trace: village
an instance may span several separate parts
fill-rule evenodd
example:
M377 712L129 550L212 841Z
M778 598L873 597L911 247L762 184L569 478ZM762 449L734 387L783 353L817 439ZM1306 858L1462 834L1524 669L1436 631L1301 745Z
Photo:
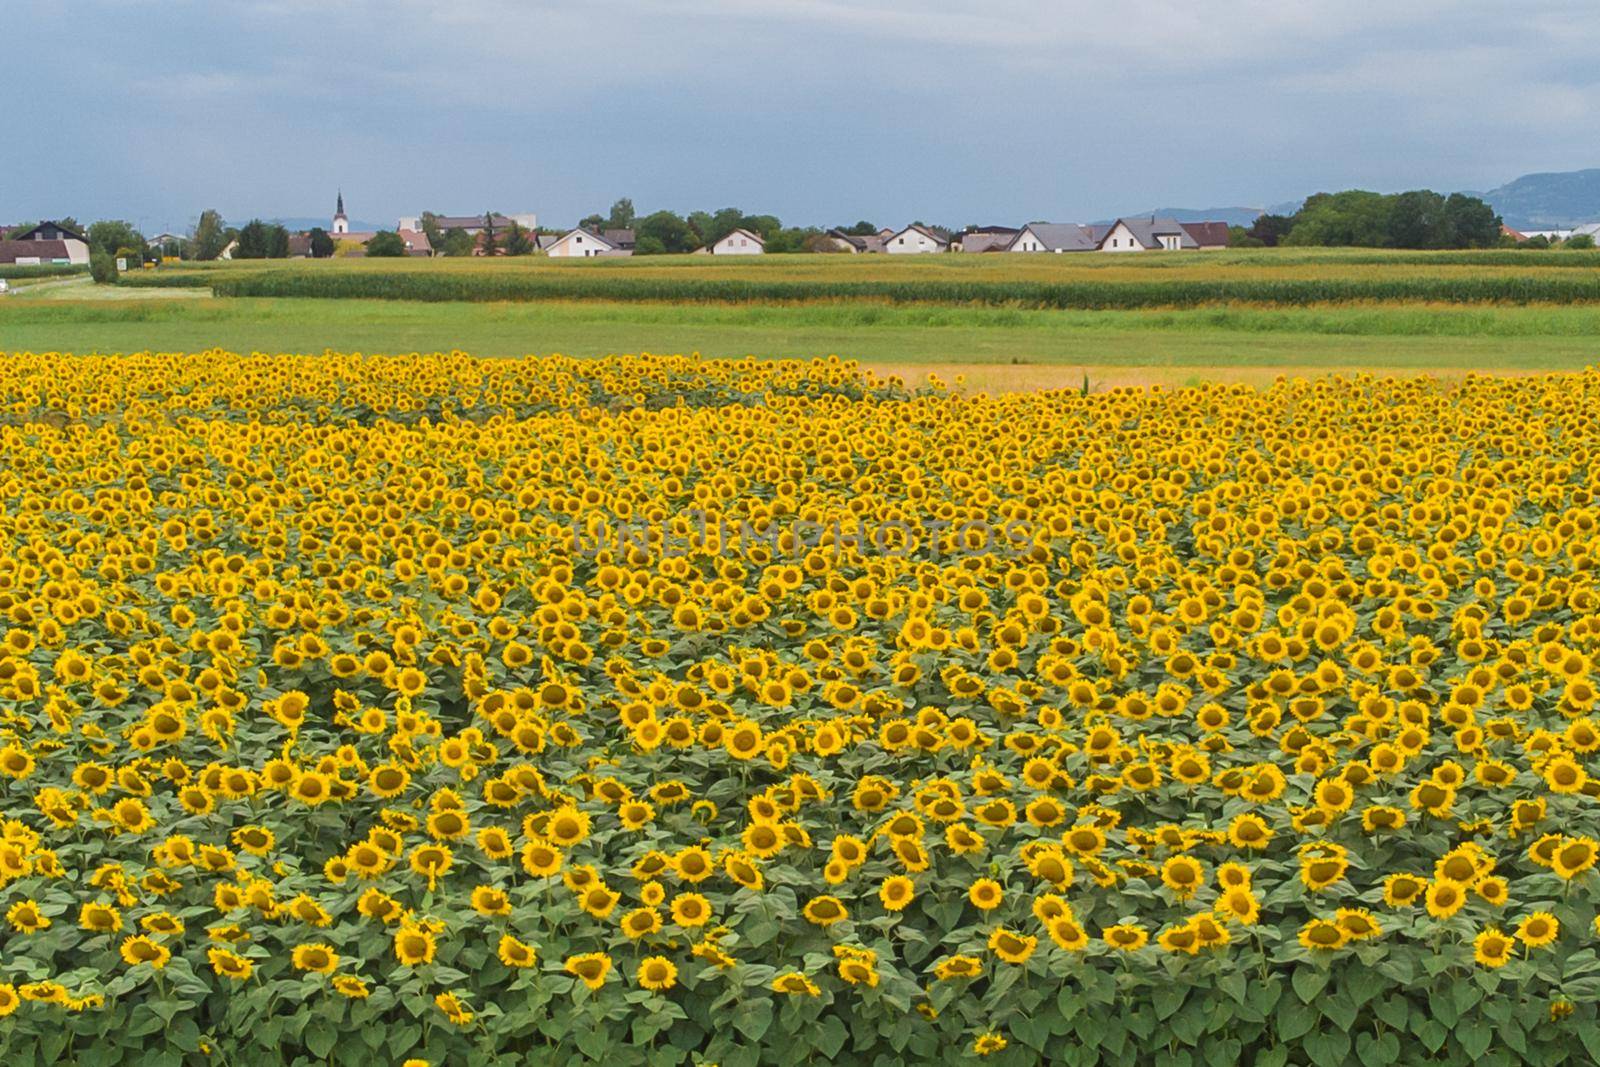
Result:
M431 257L442 255L502 256L535 254L555 258L626 257L660 250L640 247L635 228L582 225L562 231L540 229L536 213L408 216L399 218L392 230L352 230L341 190L328 226L293 232L256 220L229 235L214 256L194 255L195 237L162 233L146 240L147 251L129 247L121 258L159 262L164 259ZM1019 226L972 226L958 232L918 222L899 228L836 228L809 232L793 251L817 253L911 255L946 253L1054 253L1218 250L1230 246L1230 225L1222 221L1183 221L1150 214L1098 224L1032 222ZM63 219L0 233L0 263L21 266L87 266L94 240L73 221ZM767 238L754 226L736 226L691 249L691 254L722 256L762 255L772 251ZM249 234L252 227L269 232L264 243ZM270 248L273 230L280 232L277 250ZM262 247L245 247L252 240Z

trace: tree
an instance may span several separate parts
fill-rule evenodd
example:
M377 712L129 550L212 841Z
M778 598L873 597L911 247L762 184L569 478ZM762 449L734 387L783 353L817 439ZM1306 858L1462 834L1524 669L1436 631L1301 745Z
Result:
M606 219L598 214L591 214L580 219L578 223L578 228L596 232L605 227L606 223Z
M604 224L604 228L615 229L633 229L636 221L636 214L632 199L624 197L619 199L612 205L609 215Z
M1245 236L1259 242L1261 246L1273 247L1279 244L1292 230L1295 221L1289 216L1265 213L1256 218L1245 231Z
M276 259L288 258L290 249L290 235L287 229L279 224L272 224L268 229L268 257Z
M134 249L141 261L147 248L147 243L143 235L128 222L120 220L101 220L90 225L86 234L91 251L96 250L114 254L117 250L125 248Z
M484 225L481 235L481 255L494 257L499 251L494 224L493 212L486 212L484 218Z
M1308 198L1293 218L1293 226L1282 244L1300 246L1346 246L1383 247L1388 239L1389 213L1388 198L1378 193L1361 190L1349 190L1336 193L1317 193Z
M194 258L198 260L215 260L226 247L230 239L226 230L220 213L212 209L207 209L201 213L191 235L191 250Z
M312 258L329 258L334 254L335 243L332 237L321 227L315 227L308 231L309 245L309 253Z
M1452 239L1452 247L1489 247L1497 243L1501 235L1502 220L1488 203L1479 198L1460 193L1452 193L1445 199L1444 210Z
M805 227L794 227L774 231L763 237L765 253L793 253L810 250L806 246L811 239L822 236L815 228Z
M869 221L861 220L851 226L838 228L841 233L854 236L870 236L879 233L879 228Z
M534 249L534 245L527 232L514 219L507 228L505 243L505 254L511 256L522 256L530 254Z
M1596 245L1594 237L1589 234L1574 234L1565 241L1563 247L1567 249L1578 250L1594 249Z
M368 257L404 257L407 253L405 243L398 233L393 231L379 231L366 243L366 253Z
M232 254L234 259L258 259L271 258L275 243L272 226L259 219L253 219L238 231L238 243ZM283 253L287 255L286 245Z
M431 247L438 249L442 244L444 237L438 222L439 215L425 210L420 217L419 223L424 234L427 238Z
M1429 190L1412 190L1390 197L1386 244L1392 247L1410 249L1434 249L1454 246L1446 218L1444 197Z
M635 254L681 253L691 251L696 245L696 235L684 219L672 212L663 210L640 219L635 228L636 236ZM654 240L646 245L646 238Z
M445 233L440 243L434 246L442 255L452 257L471 256L475 246L474 239L464 230L457 228L452 228Z
M119 276L113 256L110 252L98 249L91 252L90 259L90 275L97 284L110 284L115 282Z
M1252 235L1248 228L1238 225L1230 225L1228 247L1241 248L1256 248L1265 247L1265 242L1260 238Z

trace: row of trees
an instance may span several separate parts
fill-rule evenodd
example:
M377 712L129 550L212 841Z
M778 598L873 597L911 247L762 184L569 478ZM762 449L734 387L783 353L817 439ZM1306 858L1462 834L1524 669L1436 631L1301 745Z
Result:
M664 209L639 218L630 197L615 201L607 215L591 214L578 221L580 227L593 230L630 229L635 233L635 254L641 255L690 252L697 248L711 246L738 228L760 235L768 253L835 250L820 228L812 227L785 227L777 216L766 214L748 214L738 208L728 207L713 212L695 211L685 216ZM878 228L863 220L845 229L852 233L876 233Z
M1483 199L1462 193L1442 194L1427 189L1394 194L1352 190L1311 195L1293 216L1262 214L1249 228L1233 227L1233 244L1238 247L1287 246L1344 246L1407 249L1449 249L1489 247L1502 243L1501 219Z

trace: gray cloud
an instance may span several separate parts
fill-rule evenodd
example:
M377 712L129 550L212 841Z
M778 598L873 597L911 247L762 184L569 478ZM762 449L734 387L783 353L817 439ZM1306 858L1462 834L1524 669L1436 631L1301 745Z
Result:
M955 0L617 0L589 3L507 0L257 0L251 3L133 0L11 0L6 9L14 40L70 39L83 62L64 65L46 49L7 56L22 105L0 111L5 144L23 143L45 128L59 145L43 165L8 169L0 182L0 221L51 214L126 215L152 228L183 223L208 205L230 216L323 214L341 184L355 216L380 221L421 210L535 210L560 224L630 194L641 208L740 205L800 222L1082 219L1166 204L1268 203L1325 188L1486 187L1524 172L1594 164L1583 127L1600 102L1600 80L1580 26L1593 10L1581 2L1529 0L1508 20L1504 4L1478 0L1236 2Z

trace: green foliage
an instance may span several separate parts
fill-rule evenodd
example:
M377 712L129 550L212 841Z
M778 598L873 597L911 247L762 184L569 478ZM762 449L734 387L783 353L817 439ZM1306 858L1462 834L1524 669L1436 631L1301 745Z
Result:
M191 253L194 259L208 261L217 259L229 242L229 238L220 213L213 209L207 209L201 213L191 238Z
M396 231L379 231L366 243L366 253L368 257L401 257L406 255L406 248L403 240Z
M1293 246L1347 246L1428 249L1493 247L1500 238L1500 220L1483 200L1455 192L1446 197L1430 190L1416 190L1390 195L1358 190L1328 194L1322 192L1307 199L1280 242Z
M113 255L109 252L101 250L91 251L89 268L91 276L97 284L110 284L115 283L119 275Z
M646 254L646 246L652 251L657 250L668 253L690 252L697 245L697 236L685 221L671 211L658 211L640 220L635 228L636 238L635 254Z
M449 257L471 257L477 244L473 237L464 230L454 228L447 231L441 240L436 243L431 242L439 254Z
M9 280L65 276L83 273L85 269L83 265L70 264L46 264L32 265L0 264L0 277Z
M266 223L259 219L254 219L238 230L237 245L232 254L234 259L276 259L287 258L289 249L289 236L287 230L281 225Z
M534 244L528 233L520 224L513 220L506 231L504 249L506 254L512 256L522 256L531 254L534 249Z
M309 253L312 258L330 258L334 253L336 246L332 236L320 227L313 227L307 234L309 242Z
M86 234L91 251L97 250L113 254L124 248L134 250L136 255L142 257L147 247L147 243L141 233L128 222L120 220L101 220L90 225Z
M1594 237L1588 234L1575 234L1564 242L1564 248L1571 250L1593 250L1596 246Z

